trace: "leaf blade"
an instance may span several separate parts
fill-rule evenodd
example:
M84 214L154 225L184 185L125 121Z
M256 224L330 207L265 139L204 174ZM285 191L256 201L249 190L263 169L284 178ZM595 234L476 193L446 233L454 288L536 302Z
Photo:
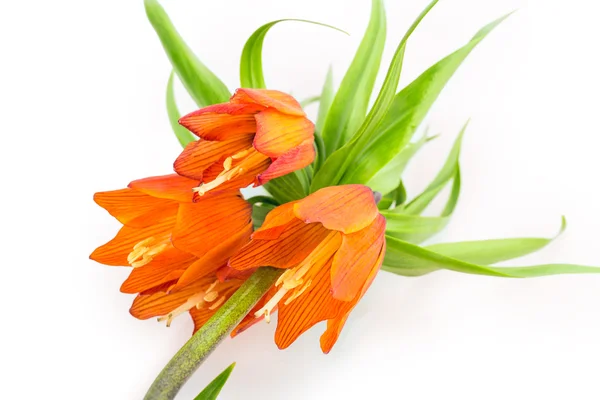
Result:
M215 400L218 396L228 379L236 364L235 362L234 362L222 372L212 381L207 385L203 391L196 396L194 400Z
M491 22L478 31L468 43L436 63L424 72L416 79L397 94L385 117L379 126L377 131L356 162L356 167L345 177L344 181L358 183L367 182L392 159L410 141L416 130L446 84L469 54L490 32L511 14L508 14Z
M318 22L300 19L280 19L265 24L258 28L247 40L242 51L240 63L240 78L241 86L245 88L257 88L262 89L266 88L262 65L262 49L266 35L273 26L281 22L304 22L330 28L347 34L347 32L333 26Z
M174 73L172 70L167 84L166 97L166 102L167 112L170 124L175 135L181 146L184 148L191 142L196 140L196 137L189 131L179 124L179 118L181 117L175 99L173 86L174 80Z
M344 139L350 137L360 125L365 117L384 49L386 30L385 12L382 0L372 0L370 20L358 49L335 95L321 131L327 154L333 153Z
M198 59L177 31L163 8L157 0L143 0L148 19L156 32L175 71L190 95L199 107L204 107L208 105L225 102L229 99L230 93L224 83Z

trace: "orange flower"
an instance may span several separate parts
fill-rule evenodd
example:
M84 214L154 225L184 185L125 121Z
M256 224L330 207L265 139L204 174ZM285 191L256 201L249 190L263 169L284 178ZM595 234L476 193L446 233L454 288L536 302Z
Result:
M270 266L286 269L274 286L246 318L234 333L240 332L259 319L264 317L268 322L273 311L278 307L279 315L275 339L278 348L286 348L301 334L320 321L327 320L327 329L321 337L321 349L327 354L336 341L349 313L364 294L381 266L385 250L385 218L379 213L372 191L364 185L345 185L324 188L299 201L285 204L276 208L268 214L262 227L252 234L252 240L230 259L229 264L233 269L243 271L262 266Z
M181 175L202 182L195 190L200 195L219 187L220 189L243 188L251 184L261 185L274 178L282 176L307 166L314 160L314 125L308 119L297 101L292 97L279 91L258 89L238 89L229 102L206 107L186 115L179 120L181 124L203 140L190 143L184 150L174 163L175 171Z
M130 311L132 315L140 319L161 316L169 323L174 316L189 310L197 327L204 323L216 310L241 284L240 279L222 283L217 278L217 272L222 266L226 272L227 259L248 241L252 232L251 207L241 196L238 190L215 193L204 197L197 203L192 202L192 189L199 182L173 174L132 181L126 189L95 193L94 200L124 225L113 239L96 249L89 257L103 264L117 266L130 266L134 269L121 287L123 293L139 293Z

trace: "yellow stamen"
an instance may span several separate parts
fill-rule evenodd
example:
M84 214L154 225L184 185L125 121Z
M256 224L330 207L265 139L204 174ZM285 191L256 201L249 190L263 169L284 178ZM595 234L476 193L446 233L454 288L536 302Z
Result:
M288 305L294 300L303 294L307 288L311 285L312 281L313 280L309 280L300 290L298 290L291 295L284 303L284 305Z
M204 297L203 300L207 302L211 302L215 300L219 295L220 294L216 291L210 291L212 292L208 292Z
M158 239L152 236L137 243L129 254L127 260L130 265L135 268L143 266L151 262L155 256L164 251L169 245L168 238Z
M217 308L222 304L224 303L226 297L223 295L214 303L209 307L209 310L213 310Z

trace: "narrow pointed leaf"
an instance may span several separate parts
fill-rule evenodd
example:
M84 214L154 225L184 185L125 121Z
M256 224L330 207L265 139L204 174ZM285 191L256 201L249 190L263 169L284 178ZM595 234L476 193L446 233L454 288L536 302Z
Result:
M514 242L508 246L504 245L504 254L500 248L498 241L491 241L480 243L485 249L479 248L480 255L475 251L468 253L461 249L463 255L474 262L465 261L430 250L386 235L386 255L382 269L402 276L419 276L442 269L471 274L513 278L524 278L563 274L600 273L600 268L571 264L548 264L518 267L501 267L484 265L473 261L499 261L521 256L537 250L547 244L540 242L517 246ZM469 245L471 250L476 250L475 245ZM441 248L452 255L452 250ZM459 255L459 251L453 254Z
M331 67L329 67L320 97L320 101L317 119L315 124L315 128L317 132L322 133L326 118L332 104L335 92L334 89L333 75L333 71Z
M178 121L181 115L178 110L175 99L173 87L174 78L174 74L172 71L167 84L166 99L166 106L170 124L175 135L182 147L184 147L191 142L196 140L196 138L193 134L178 123Z
M235 366L235 363L233 363L214 379L194 400L215 400L218 396L229 377Z
M365 184L368 180L360 182L352 182L345 179L345 172L354 169L355 160L370 141L381 121L384 117L393 101L400 77L405 49L407 40L422 20L439 0L433 0L417 18L408 30L400 42L392 59L385 79L375 102L364 121L356 133L352 136L352 140L334 153L326 160L324 166L315 177L310 191L315 191L323 187L347 183L360 183ZM327 119L323 138L326 144L326 149L329 155L328 139L324 136L327 131L331 113ZM338 92L332 106L332 112L337 100Z
M187 91L199 107L228 101L230 92L222 81L200 61L184 41L177 31L163 8L157 0L144 0L147 16L157 34L174 69Z
M400 213L401 207L395 209L382 211L382 213L387 220L386 233L389 236L413 243L420 243L428 239L445 228L449 222L458 200L461 182L460 171L457 165L453 183L452 189L444 209L439 217L428 217L416 215L412 215Z
M334 29L347 34L346 32L338 28L325 24L308 20L296 19L281 19L266 24L257 29L250 37L247 41L243 49L240 64L240 76L241 86L247 88L266 88L263 72L262 61L262 50L265 37L269 30L275 25L281 22L288 21L304 22L318 25Z
M498 25L511 14L509 14L494 21L483 28L464 46L435 64L397 94L386 116L371 139L369 145L364 147L358 161L356 161L353 169L349 170L344 178L343 183L360 183L367 182L380 170L397 155L410 140L432 105L448 81L471 51Z
M378 192L387 194L393 191L400 185L402 174L410 161L429 139L425 134L424 136L416 142L412 143L407 146L389 163L372 178L367 184L371 189Z
M463 136L468 123L466 123L460 132L443 166L434 179L423 192L410 202L400 211L405 214L417 215L421 213L456 175L456 172L459 168L459 159Z
M354 58L343 79L331 105L322 132L322 136L325 143L327 154L332 153L354 134L365 118L376 77L378 72L385 43L386 29L386 21L383 0L372 0L372 5L370 21Z
M559 232L554 238L519 238L467 241L463 242L434 244L426 247L427 249L446 256L477 264L489 265L527 255L546 247L566 229L566 220L563 216L561 228Z

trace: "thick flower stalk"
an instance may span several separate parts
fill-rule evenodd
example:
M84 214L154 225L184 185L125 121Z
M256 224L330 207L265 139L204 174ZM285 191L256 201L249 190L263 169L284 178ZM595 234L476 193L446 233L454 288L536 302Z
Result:
M327 328L321 339L322 352L328 353L336 341L348 315L367 290L381 266L385 252L385 218L379 213L372 190L362 185L346 185L322 189L301 200L277 207L268 214L262 227L253 233L252 240L230 259L229 264L234 270L247 271L263 265L267 265L286 270L270 290L237 329L236 333L262 318L268 322L272 313L278 308L279 312L275 341L279 348L286 348L301 334L320 321L327 321Z
M121 287L121 292L137 294L130 311L134 317L142 319L158 317L169 325L173 317L189 311L197 329L214 314L218 307L229 298L242 283L244 276L225 282L219 281L218 276L227 272L226 260L249 240L252 231L251 218L251 206L243 199L238 191L225 191L203 197L199 202L192 202L192 190L199 182L173 174L132 181L126 189L95 193L94 200L124 225L113 239L96 249L89 257L105 265L133 267L132 271Z
M228 103L218 104L200 109L181 118L179 122L202 140L193 142L188 145L174 163L175 170L178 174L202 182L194 190L199 196L211 191L243 188L251 184L257 186L312 164L315 156L314 143L314 125L307 118L299 103L291 96L275 90L247 89L238 89Z

